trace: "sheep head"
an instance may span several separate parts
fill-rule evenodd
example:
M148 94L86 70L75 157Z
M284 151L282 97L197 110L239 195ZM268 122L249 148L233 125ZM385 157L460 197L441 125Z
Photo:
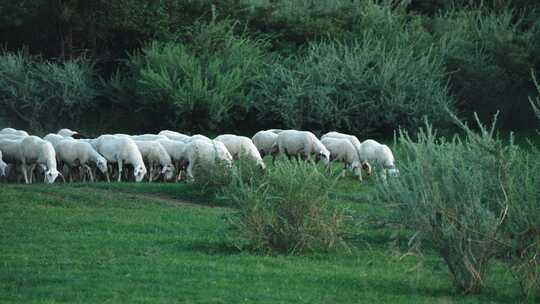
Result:
M147 172L147 170L144 165L136 165L134 169L134 174L136 182L141 182L146 174Z
M102 158L98 158L96 163L97 167L103 174L107 173L108 168L107 161L105 158L101 157Z
M59 172L55 169L48 169L50 170L45 170L45 182L49 184L55 183L54 182L59 175Z
M175 167L171 164L172 165L167 165L163 166L163 168L161 172L166 180L172 180L175 176Z

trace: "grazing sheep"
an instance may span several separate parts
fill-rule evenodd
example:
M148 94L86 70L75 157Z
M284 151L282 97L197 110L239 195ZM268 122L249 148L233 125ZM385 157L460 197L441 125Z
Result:
M286 130L279 133L277 139L277 145L280 153L289 156L303 156L309 160L310 156L315 156L316 160L322 159L324 164L328 164L330 159L330 153L314 134L308 131Z
M265 131L271 132L275 134L278 134L282 132L283 131L285 130L282 129L270 129Z
M205 136L200 134L196 134L196 135L191 136L189 141L200 140L212 141L211 139Z
M329 132L325 134L321 137L321 140L327 138L335 138L346 139L350 141L351 143L355 148L358 154L360 153L360 147L361 143L359 139L355 136L337 132L333 131L334 132Z
M272 155L273 161L278 152L277 140L278 134L268 131L259 131L252 137L252 141L260 153L261 157L268 155Z
M167 139L167 137L162 135L148 134L144 134L140 135L133 135L129 137L135 141L153 141Z
M357 151L353 145L348 139L342 138L336 138L325 137L321 141L326 148L330 151L330 159L333 160L344 163L346 169L350 169L361 181L362 179L362 168L370 173L370 166L366 163L362 164L357 152Z
M248 137L240 136L229 134L225 134L217 137L213 140L221 142L225 145L227 149L234 159L239 159L241 155L245 155L248 158L254 161L263 169L267 168L266 167L259 152L257 148L253 143Z
M6 176L6 174L7 164L3 161L3 157L1 149L0 152L0 177L2 176Z
M8 164L7 171L9 172L6 172L8 176L12 173L20 170L21 158L22 158L21 153L20 144L21 146L22 137L15 139L0 137L0 149L3 153L2 157L3 161Z
M168 153L174 165L178 170L178 173L175 181L179 181L181 178L181 170L187 166L187 160L185 157L185 149L187 144L181 141L166 139L158 140L158 141Z
M174 178L175 169L170 156L167 152L165 148L157 141L135 141L136 144L143 158L149 166L149 174L148 178L149 182L152 182L154 178L154 174L158 166L162 167L160 174L164 175L165 180L170 180Z
M73 138L74 135L79 134L78 132L70 130L71 129L63 128L65 129L61 129L56 133L59 135L63 137L66 137Z
M15 128L5 128L0 130L0 134L8 134L20 136L29 136L29 135L26 131L14 129Z
M197 165L214 164L215 160L219 160L225 162L229 167L232 166L232 157L226 148L224 144L218 141L200 139L198 140L193 140L186 145L185 154L185 158L188 160L189 164L187 168L187 174L190 179L194 179L193 172L193 167Z
M132 165L134 169L134 174L136 182L141 182L148 171L145 166L140 152L135 142L131 139L127 137L111 135L103 135L94 140L96 150L110 163L118 163L118 181L121 182L122 171L124 163Z
M392 176L399 176L399 170L395 166L395 160L392 152L388 146L381 144L374 140L369 139L364 141L361 145L360 150L361 159L362 163L366 162L372 166L376 166L382 169L383 179L385 176L387 171Z
M69 137L65 137L57 134L52 133L48 134L43 138L43 139L51 143L52 145L55 149L56 151L58 143L64 140L70 140L74 141L74 139L68 136ZM62 130L64 130L63 128Z
M172 140L176 140L184 142L187 142L191 140L191 136L186 135L178 132L167 130L163 130L158 133L158 135L162 135Z
M58 159L69 168L79 167L82 176L85 168L89 174L90 179L93 183L94 177L92 171L88 164L93 162L101 172L107 176L107 180L110 181L107 170L107 160L96 151L89 143L80 141L65 139L65 140L58 142L55 147ZM72 181L72 175L69 174L70 181Z
M45 174L45 183L53 183L60 174L57 170L56 154L52 144L36 136L29 136L23 138L20 143L20 161L22 165L23 173L25 180L27 184L32 182L33 171L36 165L39 165L43 170ZM27 171L27 165L30 165L30 179L28 178Z
M20 140L27 136L23 136L14 134L2 133L4 134L0 134L0 138L2 139L15 140Z

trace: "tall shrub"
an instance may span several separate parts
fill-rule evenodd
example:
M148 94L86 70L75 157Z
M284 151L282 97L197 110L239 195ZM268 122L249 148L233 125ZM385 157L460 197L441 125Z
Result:
M238 208L238 212L231 217L231 224L237 234L238 246L258 251L296 253L331 250L344 245L340 232L343 220L343 213L329 203L329 192L336 181L336 173L329 176L319 168L310 163L302 162L293 162L282 160L273 167L269 168L265 175L256 179L252 179L237 173L234 178L233 182L224 192L226 197L234 202Z
M0 56L0 104L9 114L10 122L32 130L42 130L51 131L61 126L76 126L87 109L95 107L95 99L99 93L96 78L96 73L91 61L81 59L57 63L41 60L35 57L31 57L22 52L17 53L5 53Z
M248 110L251 101L247 97L248 84L260 75L260 68L264 61L263 42L243 36L238 36L233 33L233 26L227 22L195 25L191 30L190 44L179 42L154 42L144 47L141 51L130 56L129 65L131 83L134 85L135 99L135 110L160 118L159 127L164 128L170 127L199 130L218 130L234 124L236 116Z
M490 12L480 9L452 10L434 18L430 24L430 28L437 43L437 54L443 60L445 68L449 75L451 92L457 96L459 110L467 114L467 118L472 119L472 113L477 112L482 120L486 120L499 110L501 111L501 122L503 126L515 128L528 126L532 121L527 101L527 97L533 88L530 83L528 71L533 65L534 38L522 25L522 19L509 9L505 9L498 12Z
M404 128L414 128L422 124L422 116L427 116L440 126L449 121L443 109L453 107L453 101L448 93L441 61L428 51L421 53L416 52L411 45L401 45L394 48L368 34L362 38L350 44L333 41L310 44L304 55L281 60L268 66L262 79L257 82L253 93L259 115L269 125L276 125L288 128L320 130L336 129L359 134L367 134L370 130L389 131L400 126Z
M416 141L412 139L405 133L401 133L399 141L403 148L404 157L400 168L401 176L378 185L379 199L385 203L396 204L394 215L396 219L415 231L416 241L426 243L433 248L445 262L452 276L452 280L457 289L465 293L475 293L480 291L486 282L486 276L495 256L509 250L504 229L511 206L518 207L529 202L522 202L509 196L509 192L520 182L520 176L514 171L520 160L518 148L512 142L506 143L496 137L494 133L495 121L490 129L478 123L480 134L473 133L466 125L460 123L468 135L462 141L455 136L450 142L438 137L430 126L419 131ZM525 193L531 189L523 189L521 193Z

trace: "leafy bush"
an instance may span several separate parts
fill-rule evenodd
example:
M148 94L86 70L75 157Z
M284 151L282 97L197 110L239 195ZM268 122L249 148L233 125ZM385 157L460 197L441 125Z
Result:
M82 59L57 63L42 61L35 57L31 57L23 52L17 53L5 53L0 56L0 104L9 114L10 123L34 130L52 130L61 126L77 125L81 117L87 109L92 108L98 92L95 71L91 62Z
M540 299L540 180L540 151L535 149L531 152L522 154L519 161L513 169L511 173L513 179L513 183L509 189L505 189L509 200L508 216L505 225L504 230L506 234L508 247L510 253L512 270L514 275L518 280L525 295Z
M335 185L336 177L326 175L317 167L305 162L292 162L283 160L276 163L275 167L269 168L263 179L252 179L246 182L246 179L236 175L231 186L225 189L225 196L233 201L239 208L238 213L231 218L232 226L239 235L238 246L251 248L256 251L298 253L309 251L329 250L344 245L339 233L343 220L343 214L329 203L329 190Z
M330 130L334 129L365 134L374 129L388 131L398 127L413 128L421 124L423 116L428 116L439 125L445 125L448 119L441 109L452 108L453 103L445 84L442 63L429 52L417 53L412 45L403 45L393 48L369 34L349 45L335 41L309 44L304 56L294 57L269 65L265 73L266 77L258 81L253 92L256 107L260 117L269 125L300 129L321 130Z
M466 130L467 136L463 141L455 137L450 141L438 138L429 125L418 133L416 142L405 133L400 134L399 142L403 145L404 160L400 168L400 177L378 185L378 193L380 201L397 205L394 215L398 221L413 229L417 241L427 241L447 264L456 288L465 293L475 293L480 291L485 281L485 276L494 257L508 249L503 246L505 238L503 228L509 206L521 203L508 197L508 191L518 183L518 175L513 175L518 159L517 147L511 142L507 144L494 136L495 121L492 128L488 130L478 122L481 134L474 134L466 125L460 124Z
M223 161L216 159L213 163L203 162L197 162L193 167L193 186L201 191L201 193L207 194L213 196L220 192L222 189L230 184L232 180L232 172L230 166Z
M477 112L482 120L486 120L499 110L501 111L501 122L504 126L525 127L531 123L533 118L528 108L527 97L532 89L528 72L533 63L534 38L532 34L523 30L521 17L516 17L512 10L507 9L496 12L489 12L479 9L474 10L452 10L433 19L430 26L436 43L437 56L444 61L445 68L449 75L451 92L459 99L458 109L472 117L471 113Z
M246 97L248 84L260 74L259 70L264 61L263 42L234 34L232 25L227 22L196 25L191 28L191 44L168 42L154 42L144 47L141 51L130 56L129 63L130 74L127 81L121 82L116 80L115 84L132 84L135 97L135 110L152 117L160 117L159 126L163 128L170 127L195 130L223 130L227 126L234 125L236 115L247 112L251 101ZM124 92L130 88L116 91Z
M529 96L529 100L534 112L536 115L539 120L540 118L540 97L537 97L534 99L530 97ZM537 81L533 73L533 80L536 88L538 92L539 95L540 93L540 86Z

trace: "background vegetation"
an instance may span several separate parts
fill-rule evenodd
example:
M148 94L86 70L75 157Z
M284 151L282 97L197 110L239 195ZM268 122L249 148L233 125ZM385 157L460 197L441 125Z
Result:
M369 0L297 0L291 1L271 0L172 0L160 1L124 0L118 1L39 0L0 3L0 34L3 50L0 56L0 105L5 111L0 112L0 125L10 125L39 132L51 131L59 125L76 127L91 134L106 131L142 132L170 128L191 132L207 131L248 133L266 127L303 128L317 130L336 129L357 134L389 134L399 126L410 129L420 126L424 115L437 127L449 127L443 108L448 108L467 120L475 110L485 122L499 109L501 127L511 129L530 129L535 123L527 98L535 92L530 73L540 71L540 4L533 0L442 1L438 0L381 1Z

